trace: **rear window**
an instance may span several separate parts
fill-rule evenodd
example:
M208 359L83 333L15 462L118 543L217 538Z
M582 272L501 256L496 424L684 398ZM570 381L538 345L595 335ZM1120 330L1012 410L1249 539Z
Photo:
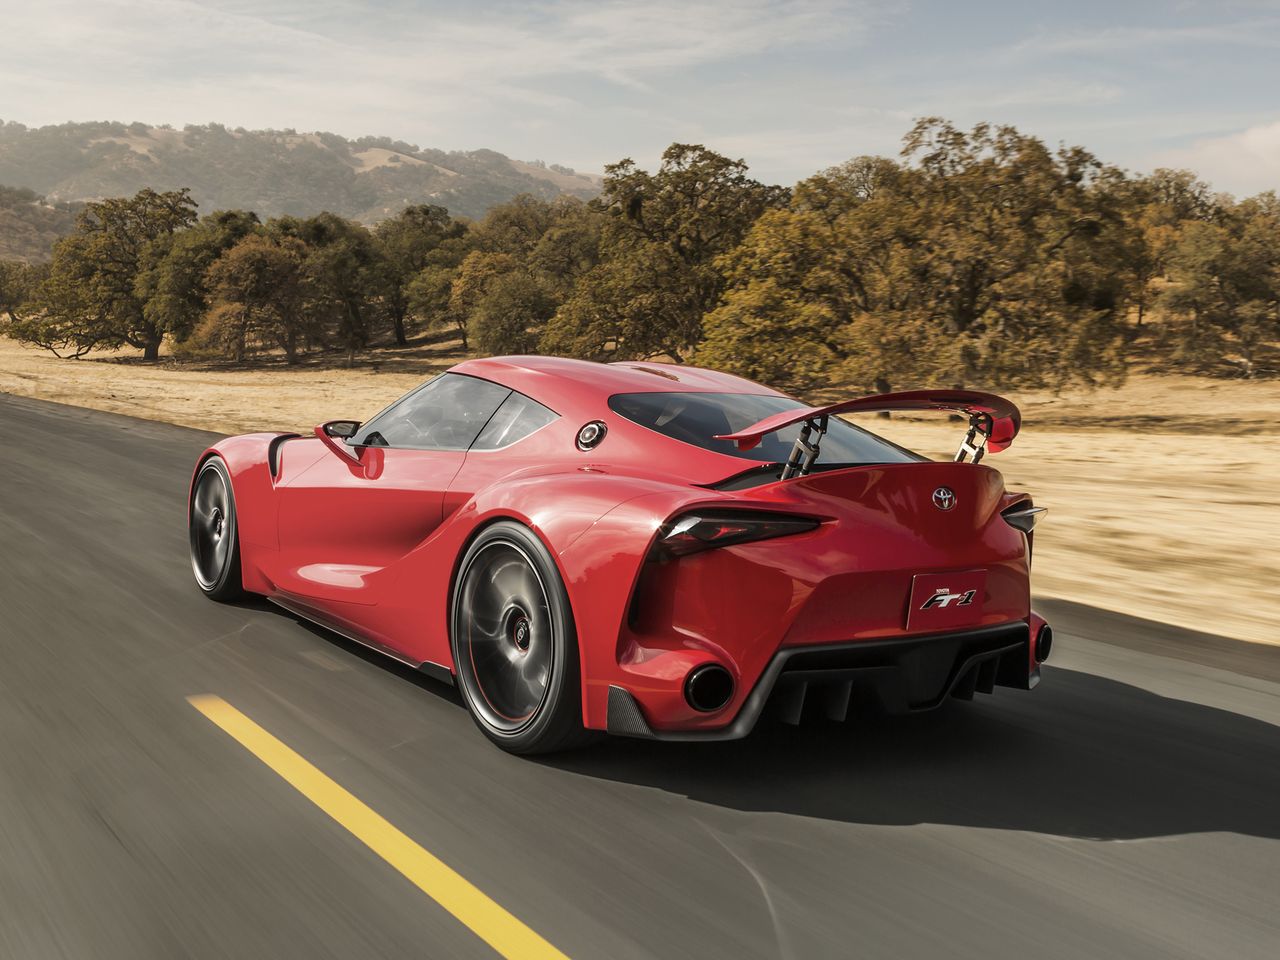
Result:
M714 439L716 435L729 434L747 427L773 414L804 407L800 402L790 398L768 395L702 393L638 393L613 395L609 400L610 409L627 419L666 436L712 451L759 463L785 462L801 429L799 424L765 435L758 446L746 451L739 450L734 442ZM822 439L817 464L827 466L920 461L924 458L836 417L830 417L827 434Z

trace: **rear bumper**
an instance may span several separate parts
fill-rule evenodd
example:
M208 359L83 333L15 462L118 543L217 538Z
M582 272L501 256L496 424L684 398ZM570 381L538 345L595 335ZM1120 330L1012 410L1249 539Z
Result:
M968 699L976 692L990 693L996 685L1030 690L1040 681L1032 650L1032 625L1022 621L944 634L781 648L772 658L731 723L718 729L652 730L634 697L621 686L611 685L608 690L607 729L610 734L673 741L707 741L739 739L748 735L767 708L789 723L812 713L837 721L846 720L851 703L869 698L891 713L921 712L939 707L949 696Z

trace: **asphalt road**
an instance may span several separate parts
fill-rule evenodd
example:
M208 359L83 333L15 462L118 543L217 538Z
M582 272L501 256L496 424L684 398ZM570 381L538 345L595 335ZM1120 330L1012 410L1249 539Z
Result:
M284 742L572 958L1234 958L1280 956L1280 652L1062 604L1043 605L1059 626L1055 656L1036 692L1006 691L921 717L812 729L768 728L742 743L669 745L613 740L580 754L536 762L508 757L483 742L452 691L267 606L218 606L199 595L186 562L184 494L205 433L0 395L0 958L492 958L480 939L187 703L188 695L216 694Z

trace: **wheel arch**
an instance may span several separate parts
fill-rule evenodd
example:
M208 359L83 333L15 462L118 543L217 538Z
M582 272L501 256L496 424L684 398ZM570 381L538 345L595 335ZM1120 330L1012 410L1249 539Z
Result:
M453 556L446 593L446 629L452 638L452 610L463 558L475 539L496 522L511 521L526 527L547 550L563 585L575 627L585 726L603 727L603 712L587 707L591 688L615 669L618 632L639 568L649 549L657 524L681 504L720 498L710 491L651 476L638 476L575 468L571 471L552 471L500 481L482 490L457 511L458 520L471 524ZM616 561L601 566L602 554L614 553Z
M633 500L659 493L681 500L702 493L663 479L574 468L504 478L477 492L455 512L454 519L470 527L460 540L451 566L447 595L451 601L462 558L476 538L492 524L504 521L516 522L532 531L551 556L568 594L575 617L577 611L573 585L582 571L574 568L570 548L608 515ZM643 545L637 544L637 549L648 549L646 534Z
M269 593L273 588L261 571L263 555L278 550L278 535L273 481L269 464L269 447L286 433L263 433L229 437L219 441L204 450L197 459L188 485L188 521L197 477L206 463L215 456L222 460L230 477L236 512L244 589L256 593Z
M578 659L580 672L584 654L582 634L578 627L579 619L574 594L561 555L548 535L528 518L514 511L488 513L469 532L458 548L452 560L446 595L445 614L445 629L451 655L453 636L453 611L458 583L465 557L473 544L487 530L500 523L507 522L517 524L526 530L543 546L560 580L568 605L568 612L574 628L574 642L578 649ZM452 669L458 669L455 662ZM584 681L580 675L580 684Z
M447 588L447 606L446 629L451 631L452 621L452 609L459 576L461 572L463 561L474 542L487 530L500 523L507 522L515 523L529 530L543 546L551 557L563 582L564 576L555 551L542 534L524 518L514 513L495 513L487 516L473 527L461 542L453 558Z

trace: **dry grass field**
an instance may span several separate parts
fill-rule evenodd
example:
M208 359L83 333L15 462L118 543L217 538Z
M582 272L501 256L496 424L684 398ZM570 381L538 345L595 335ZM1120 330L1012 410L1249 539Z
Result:
M1051 511L1037 535L1035 590L1039 593L1250 641L1280 643L1280 493L1280 381L1225 381L1176 376L1134 377L1122 388L1064 393L1013 392L1024 413L1024 432L1011 449L988 461L1001 469L1010 488L1027 490ZM319 421L341 417L366 418L407 389L459 357L431 346L381 352L376 360L349 370L314 363L294 370L271 364L240 370L165 364L147 367L124 358L64 361L0 338L0 391L228 433L264 429L307 429ZM949 457L959 436L958 423L866 419L872 429L932 456Z

